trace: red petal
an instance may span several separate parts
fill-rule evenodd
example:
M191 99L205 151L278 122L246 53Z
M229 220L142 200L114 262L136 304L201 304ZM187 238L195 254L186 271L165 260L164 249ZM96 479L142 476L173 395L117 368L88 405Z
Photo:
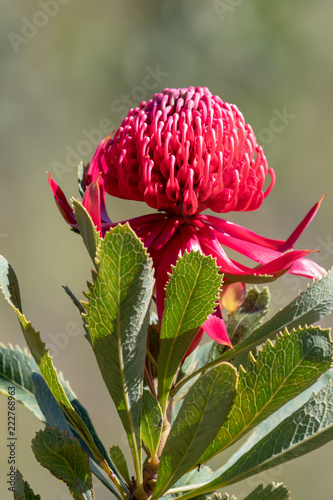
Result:
M222 233L214 230L215 235L218 239L219 243L230 248L247 257L261 264L267 264L280 256L282 252L275 250L253 243L244 241Z
M202 338L204 331L202 327L201 327L198 333L191 344L184 357L182 361L182 364L186 358L197 348Z
M216 258L217 264L221 269L221 272L224 272L230 274L242 275L245 271L248 274L252 272L252 269L237 263L229 258L226 254L223 248L219 243L212 230L206 227L203 227L198 234L203 252L206 255L210 255L214 258Z
M315 262L305 258L300 258L291 267L288 272L291 274L300 275L308 278L312 278L317 279L322 277L326 275L327 271L316 263Z
M217 230L246 242L249 242L257 244L267 248L270 248L274 250L278 250L284 242L284 240L278 240L266 238L259 235L251 231L246 228L231 222L219 218L214 216L209 216L200 214L198 218L205 222L207 222Z
M102 236L101 219L101 198L100 187L98 183L98 177L93 183L88 186L84 195L83 200L83 205L87 210L90 215L95 226Z
M223 319L219 317L214 314L208 315L208 317L202 328L212 339L220 344L227 345L233 348L230 340L228 336L226 328Z
M286 269L290 268L292 264L299 259L307 255L313 251L307 250L293 250L282 255L278 258L264 265L254 269L254 274L267 274L272 275Z
M318 211L321 203L327 194L325 194L310 210L305 217L290 236L285 242L279 249L279 251L285 251L291 248L293 245L313 219Z
M76 221L72 207L69 204L63 192L56 182L52 179L51 174L47 172L49 177L48 182L54 196L57 205L62 215L66 222L72 226L73 228L77 229Z

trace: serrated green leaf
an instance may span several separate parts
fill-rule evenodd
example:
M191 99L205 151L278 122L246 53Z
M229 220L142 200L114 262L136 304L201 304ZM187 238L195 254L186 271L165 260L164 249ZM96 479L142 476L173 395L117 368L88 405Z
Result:
M83 440L87 445L101 466L109 473L119 490L123 493L123 489L108 469L104 458L95 443L93 438L84 422L74 409L70 403L53 365L52 359L49 353L41 339L39 332L35 331L30 322L27 321L22 311L20 295L18 283L14 270L4 257L0 256L0 287L6 299L14 310L19 320L22 331L31 353L51 391L61 407L63 411Z
M172 427L161 456L157 483L153 498L157 498L170 488L184 474L194 466L198 466L198 460L207 446L216 435L230 410L236 393L237 377L237 370L231 364L222 364L208 371L201 376L192 387L186 396L180 410Z
M166 295L164 312L161 327L161 343L158 361L158 385L159 397L163 413L165 412L168 394L171 388L178 367L186 352L199 330L215 307L221 283L221 275L219 275L215 260L199 253L191 251L178 259L166 288Z
M94 352L105 383L114 402L128 436L136 469L137 481L141 481L141 427L143 380L148 322L148 310L154 282L152 262L143 246L141 241L127 224L117 226L106 233L97 251L98 273L94 275L94 281L87 296L88 302L83 304L87 312L84 317L87 323L91 337Z
M15 485L14 500L41 500L41 498L39 494L35 495L28 482L24 480L22 475L18 469L17 469L15 473Z
M39 463L50 471L55 476L65 482L68 486L75 500L93 500L95 497L92 487L92 480L88 457L75 438L71 438L66 431L61 431L57 428L47 427L43 430L38 432L32 442L32 449Z
M114 445L110 449L110 456L112 461L115 465L118 471L124 479L128 485L132 483L131 482L129 475L127 464L123 453L119 446Z
M37 365L32 357L26 349L21 350L18 346L13 347L10 343L7 347L0 343L0 393L8 396L8 386L15 386L15 399L22 404L32 412L40 421L46 421L37 403L34 395L32 379L31 380L32 373L39 370Z
M78 228L83 240L85 245L92 260L95 263L96 250L100 240L100 237L94 225L90 215L81 202L75 199L72 199L72 204L75 217L77 222Z
M205 451L200 461L205 462L237 441L262 421L315 382L318 378L330 368L332 359L332 343L330 339L329 330L322 330L318 327L309 327L278 335L274 345L268 340L255 359L250 353L248 365L246 372L241 366L239 374L239 380L235 402L226 422L219 431L216 437Z
M152 458L154 460L158 463L157 460L157 452L161 436L162 430L162 411L160 406L157 400L148 390L144 390L143 393L142 416L142 438L149 450Z
M330 381L317 395L313 394L309 400L296 411L285 419L251 448L238 458L238 452L234 460L217 471L214 479L196 490L196 494L207 493L230 484L235 483L248 477L303 455L320 447L333 439L333 386ZM195 496L189 492L179 498L183 500Z
M247 496L243 500L290 500L290 493L286 487L281 483L278 484L272 483L265 487L262 485L260 485Z

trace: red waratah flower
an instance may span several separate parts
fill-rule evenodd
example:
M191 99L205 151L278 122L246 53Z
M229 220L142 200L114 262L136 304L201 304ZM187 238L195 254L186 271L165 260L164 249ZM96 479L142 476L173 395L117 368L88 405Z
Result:
M316 279L325 273L324 269L306 258L310 250L294 250L293 245L319 209L320 201L313 207L287 241L264 238L238 225L217 217L200 213L208 208L217 213L257 210L273 187L275 180L274 171L268 167L262 148L258 146L251 126L245 123L243 116L236 106L224 102L217 96L212 96L208 89L190 87L182 89L166 89L138 107L131 109L113 138L105 138L99 146L89 167L85 169L83 203L102 236L113 224L107 216L105 205L105 193L121 198L142 201L159 212L128 220L130 225L146 246L154 262L156 281L156 297L159 319L163 314L165 287L171 267L185 251L195 250L214 257L228 283L237 282L244 283L274 279L285 272ZM217 342L231 345L218 310L215 316L210 316L203 328ZM73 211L60 188L50 177L49 182L59 208L65 219L73 228L77 228ZM225 248L230 248L258 263L255 268L248 267L228 257ZM267 174L272 179L264 192L264 186ZM202 335L201 331L191 349L198 343Z

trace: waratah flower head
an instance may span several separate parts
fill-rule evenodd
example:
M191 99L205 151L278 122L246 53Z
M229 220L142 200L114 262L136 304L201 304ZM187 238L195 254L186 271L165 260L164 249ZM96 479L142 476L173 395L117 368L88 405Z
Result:
M224 102L205 88L190 87L186 89L166 89L138 107L131 109L114 136L104 139L99 145L89 166L80 171L80 190L83 195L83 204L102 238L115 224L109 219L106 209L106 193L122 198L143 201L162 212L136 217L127 221L142 240L153 260L155 271L157 312L161 322L164 309L165 288L169 275L179 256L192 250L214 257L224 277L224 297L221 304L231 312L244 301L244 283L269 281L277 278L286 272L310 278L317 278L325 274L325 270L307 258L311 250L295 250L294 244L316 214L323 198L313 206L287 240L268 239L232 222L201 213L206 207L218 212L256 210L271 190L275 181L274 171L269 169L261 147L257 145L255 135L236 106ZM230 345L219 307L206 321L190 349L196 346L204 330L217 342ZM49 183L61 213L74 230L79 231L74 212L61 189L50 175ZM225 251L229 248L255 262L254 268L229 257ZM272 179L264 192L264 185L268 174Z
M88 177L96 177L96 170L102 173L102 181L107 193L121 198L144 201L152 208L181 215L191 216L209 208L216 212L256 210L273 187L275 178L273 170L269 169L262 148L256 144L256 138L250 125L245 123L243 116L236 106L222 101L218 96L213 96L206 87L190 87L181 89L166 89L154 95L148 103L142 102L139 107L131 109L113 138L103 143L96 153L88 172ZM271 176L270 185L264 193L263 189L267 173Z

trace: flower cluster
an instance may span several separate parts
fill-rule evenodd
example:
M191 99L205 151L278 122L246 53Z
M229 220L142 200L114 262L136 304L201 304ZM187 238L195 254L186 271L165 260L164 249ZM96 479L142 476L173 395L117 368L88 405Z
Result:
M114 136L102 141L85 173L83 183L84 194L83 203L101 235L115 225L108 217L105 207L106 193L120 198L143 201L158 212L128 220L129 224L144 243L153 259L155 269L157 310L161 320L163 314L165 287L171 267L184 252L194 250L214 257L227 283L243 283L275 279L285 272L316 279L326 272L307 257L309 250L295 250L293 245L319 209L320 199L286 241L265 238L241 226L215 216L201 214L206 208L219 213L256 210L274 186L275 178L274 171L268 167L262 148L258 146L252 129L236 106L224 102L217 96L213 96L207 88L190 87L182 89L166 89L138 107L131 109ZM229 340L219 311L208 319L203 328L217 342L229 344ZM50 177L49 182L59 208L65 219L73 228L77 228L73 211L60 188ZM229 257L225 251L228 247L258 263L253 269ZM264 192L264 186L267 175L271 181Z

